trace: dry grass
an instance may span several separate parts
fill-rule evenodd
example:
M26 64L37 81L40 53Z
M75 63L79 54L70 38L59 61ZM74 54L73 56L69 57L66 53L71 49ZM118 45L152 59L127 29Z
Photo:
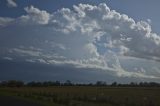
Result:
M70 86L57 86L55 87L32 87L12 88L0 88L1 93L13 96L17 96L17 97L29 99L42 102L44 104L50 106L60 106L160 106L160 88L145 88L137 87L133 88L107 87L98 87Z

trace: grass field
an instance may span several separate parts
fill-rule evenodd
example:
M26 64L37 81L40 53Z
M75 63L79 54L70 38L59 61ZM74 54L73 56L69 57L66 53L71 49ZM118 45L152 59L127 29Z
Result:
M102 87L72 86L56 86L54 87L31 87L11 88L0 88L0 95L11 96L27 100L39 102L40 103L45 105L43 106L160 106L160 88L154 88L130 87L132 88L126 87Z

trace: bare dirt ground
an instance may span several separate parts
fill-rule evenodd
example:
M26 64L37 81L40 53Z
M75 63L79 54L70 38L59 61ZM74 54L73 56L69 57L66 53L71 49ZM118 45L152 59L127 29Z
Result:
M42 105L31 102L19 99L13 97L1 96L0 97L0 106L42 106Z

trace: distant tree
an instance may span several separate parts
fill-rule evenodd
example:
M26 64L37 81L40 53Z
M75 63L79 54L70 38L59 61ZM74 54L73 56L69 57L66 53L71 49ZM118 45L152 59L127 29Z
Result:
M7 81L1 81L0 83L0 87L20 87L24 86L33 87L41 87L56 86L75 86L73 85L80 86L105 86L120 87L160 87L160 83L152 82L139 82L141 83L132 82L128 84L122 84L115 82L111 83L113 84L107 85L105 81L97 81L95 84L91 83L85 84L87 83L77 83L75 84L73 83L69 80L67 80L63 83L62 83L59 81L51 81L37 82L31 81L33 82L29 82L26 84L23 83L25 82L14 80L11 80Z
M114 86L114 87L118 85L117 82L114 82L110 85L113 86Z
M8 82L6 81L2 81L0 84L0 86L7 86L8 84Z
M73 85L71 81L69 80L65 80L67 81L63 84L66 86L72 86Z
M50 82L46 81L45 82L44 81L42 85L45 87L46 87L50 86Z
M61 85L60 81L55 81L55 86L60 86Z
M17 85L15 86L20 87L24 86L24 82L22 81L17 81Z
M93 86L95 84L92 83L90 83L86 85L90 86Z
M36 86L38 87L42 87L43 86L43 82L36 82Z
M128 85L132 87L138 86L138 84L134 82L132 82Z
M155 82L150 82L149 85L151 87L160 87L160 84Z
M11 80L7 82L7 86L10 87L20 87L24 86L24 82L21 81Z
M36 82L33 81L28 83L27 82L27 86L32 87L36 86Z
M105 86L106 84L106 82L104 81L97 81L96 84L96 86Z

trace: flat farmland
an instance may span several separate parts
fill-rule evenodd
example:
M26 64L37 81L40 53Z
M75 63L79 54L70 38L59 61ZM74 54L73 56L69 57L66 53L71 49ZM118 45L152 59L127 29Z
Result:
M0 92L1 98L4 96L13 97L25 100L30 101L36 102L45 106L160 106L160 88L156 87L108 87L78 86L56 86L52 87L22 87L18 88L14 87L13 88L7 87L0 88Z

